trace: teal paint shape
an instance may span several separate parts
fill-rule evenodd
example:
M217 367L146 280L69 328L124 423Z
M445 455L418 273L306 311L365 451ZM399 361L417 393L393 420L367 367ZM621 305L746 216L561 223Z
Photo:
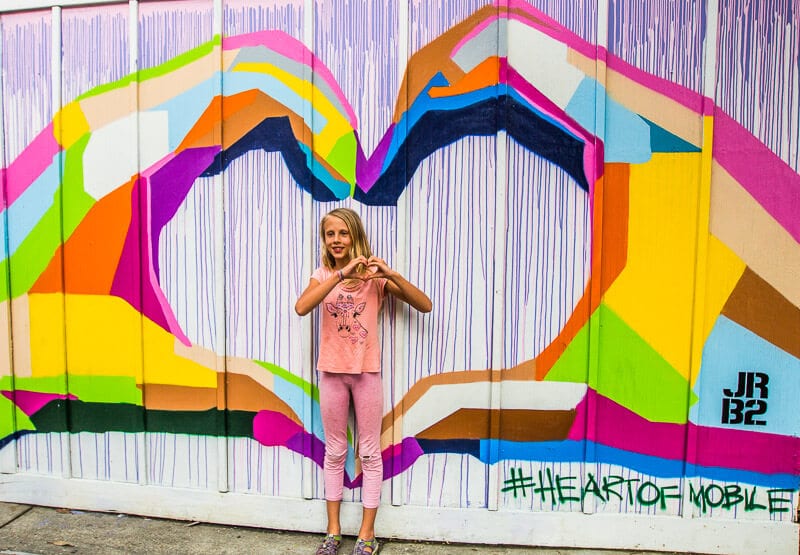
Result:
M650 147L653 152L701 152L700 148L671 133L655 123L647 119L640 116L642 120L650 126Z

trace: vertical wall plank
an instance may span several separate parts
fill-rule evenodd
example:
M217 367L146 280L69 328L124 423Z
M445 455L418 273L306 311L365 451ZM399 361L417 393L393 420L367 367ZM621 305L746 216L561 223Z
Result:
M0 380L14 396L15 386L12 352L12 323L13 315L10 300L5 300L0 307ZM17 443L15 438L17 430L16 417L16 409L12 400L0 400L2 407L0 422L3 436L8 438L6 443L0 448L0 473L14 473L16 469L16 453ZM6 154L4 95L4 84L3 71L0 71L0 168L7 167ZM0 245L0 251L4 259L8 258L9 251L8 238L8 211L3 210L1 223L4 239ZM9 269L7 264L0 276L0 289L4 292L3 297L9 299L10 279ZM4 206L8 206L8 195L5 171L0 176L0 189ZM0 15L0 70L4 67L3 17Z

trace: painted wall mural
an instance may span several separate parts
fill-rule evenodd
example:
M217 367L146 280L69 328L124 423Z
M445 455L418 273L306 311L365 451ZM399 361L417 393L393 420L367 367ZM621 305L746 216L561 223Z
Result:
M702 2L610 1L607 30L598 38L597 11L580 2L507 1L317 2L225 0L219 23L209 1L141 3L133 38L128 4L64 9L54 24L50 10L0 14L3 204L0 331L0 464L5 471L295 497L322 497L321 469L324 445L314 370L316 321L294 315L293 305L319 259L315 223L335 205L350 205L362 214L376 251L430 295L435 309L423 316L391 302L383 329L385 503L446 507L668 514L792 521L798 504L800 439L795 405L800 391L800 75L796 3L720 0L716 15ZM360 468L351 451L346 471L347 499L359 499ZM62 57L52 59L53 25L59 25Z

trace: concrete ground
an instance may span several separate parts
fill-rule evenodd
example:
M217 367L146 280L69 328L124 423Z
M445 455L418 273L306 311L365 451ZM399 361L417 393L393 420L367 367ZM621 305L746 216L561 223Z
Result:
M0 554L36 555L65 554L161 554L168 555L191 554L313 554L320 539L320 535L149 518L115 513L101 513L4 503L0 503ZM526 554L547 555L618 555L655 553L647 552L512 547L412 542L392 539L385 542L380 549L382 555L416 554L456 555L481 554L518 555ZM346 537L339 555L349 555L355 539Z

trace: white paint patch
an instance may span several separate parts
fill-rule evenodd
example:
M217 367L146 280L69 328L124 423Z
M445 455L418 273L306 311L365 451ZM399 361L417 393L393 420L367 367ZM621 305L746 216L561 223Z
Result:
M566 45L513 19L508 25L509 44L508 51L509 64L537 89L561 108L565 109L582 80L586 77L584 73L567 62L568 49Z
M403 420L403 436L414 436L462 408L485 409L490 408L489 383L484 381L475 383L438 385L432 387L405 414ZM587 388L586 384L559 382L527 381L502 381L501 409L549 410L568 410L574 408L584 396Z
M141 170L149 167L169 154L168 116L166 112L140 112L131 114L97 130L91 136L84 155L84 188L95 200L99 200L128 181ZM136 153L138 148L139 152L138 159Z
M453 541L494 545L500 544L592 549L642 550L717 554L764 555L798 552L798 535L795 523L786 522L616 514L551 513L513 510L453 509L409 505L403 506L383 505L380 510L380 527L382 536L427 541ZM230 493L74 479L69 480L26 474L1 474L0 479L0 501L99 511L111 511L185 520L322 533L325 523L325 501L248 494ZM361 504L345 502L342 506L342 526L346 533L356 533L361 519Z

